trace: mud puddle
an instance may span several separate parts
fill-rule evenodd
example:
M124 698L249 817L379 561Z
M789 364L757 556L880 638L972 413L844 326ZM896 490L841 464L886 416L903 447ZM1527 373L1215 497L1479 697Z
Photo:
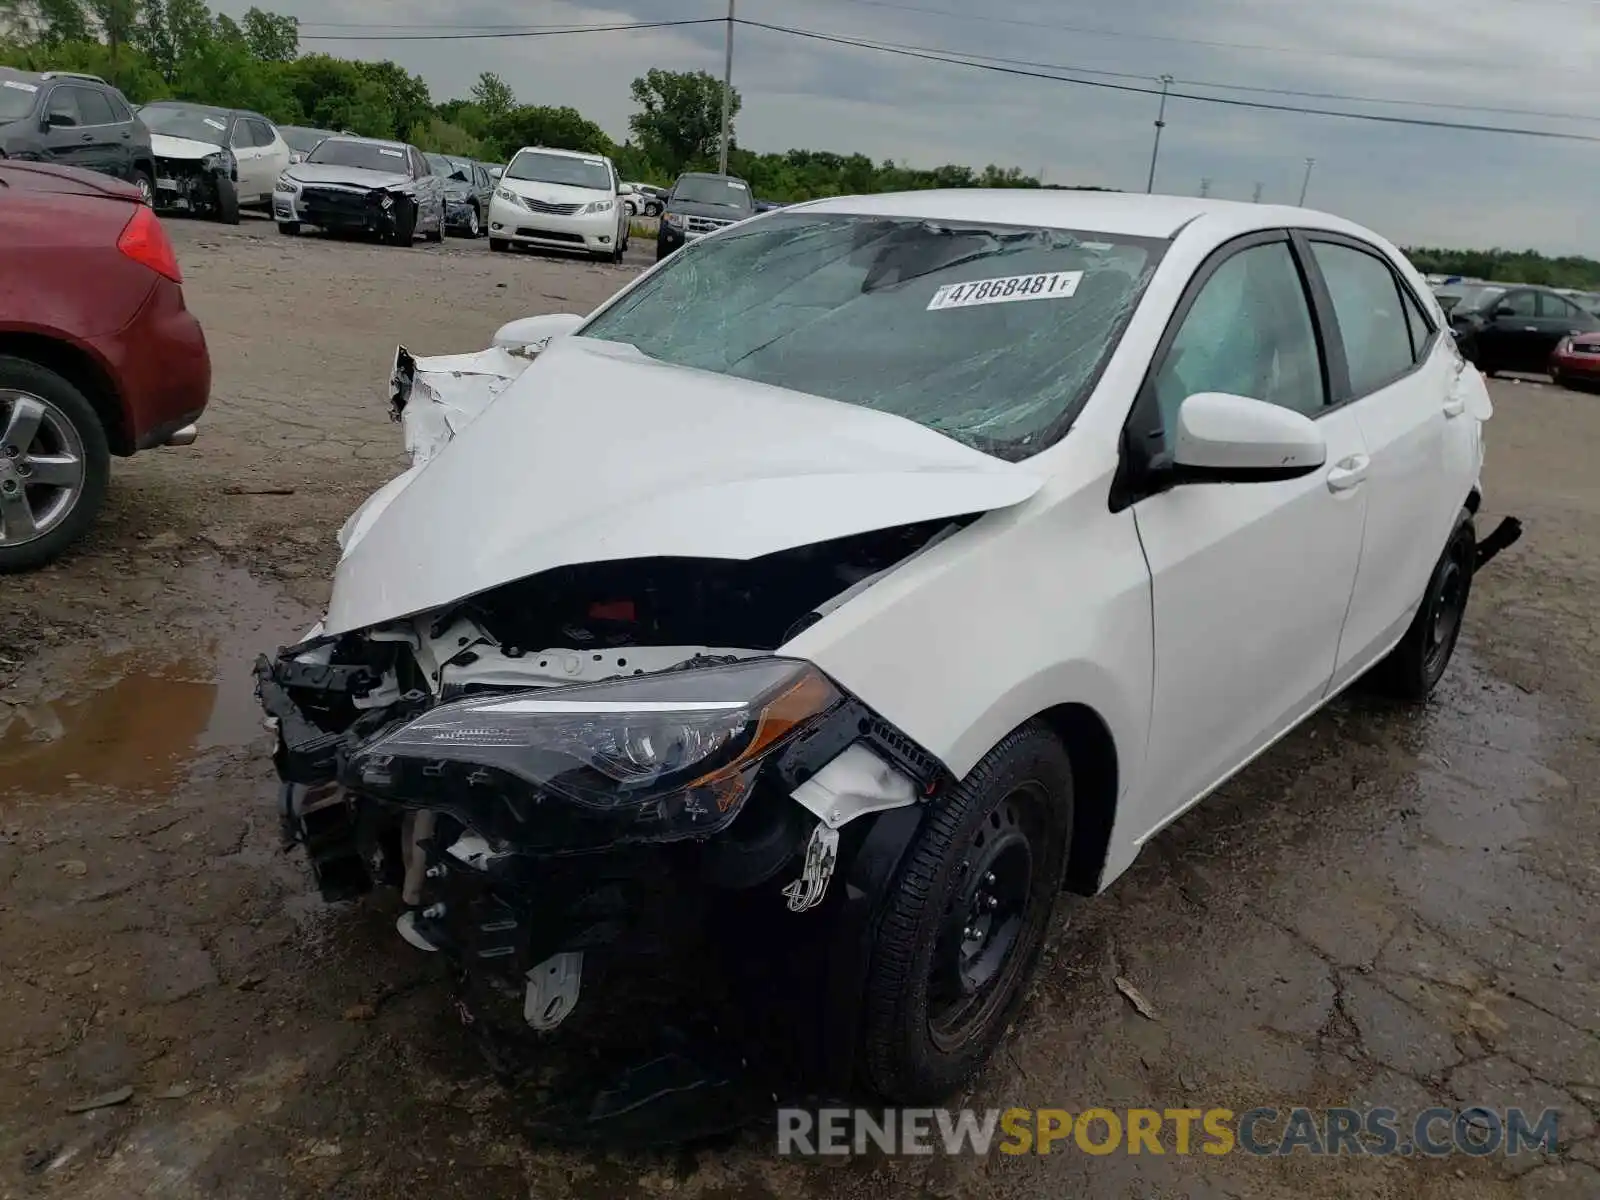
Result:
M132 797L165 791L180 781L187 765L209 751L247 746L262 731L261 714L254 699L251 666L257 654L293 640L312 618L303 607L287 601L242 571L196 565L173 591L181 598L169 625L143 645L73 646L36 660L28 674L0 694L0 795L60 796L80 788L97 788Z

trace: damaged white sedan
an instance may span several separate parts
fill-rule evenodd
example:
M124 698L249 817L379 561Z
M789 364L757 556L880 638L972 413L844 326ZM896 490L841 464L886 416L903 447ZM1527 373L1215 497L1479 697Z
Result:
M484 1023L495 995L537 1032L563 1022L599 959L628 967L631 931L660 910L660 881L703 898L693 919L739 929L729 957L771 960L769 1005L833 1088L857 1085L904 1104L950 1095L1001 1040L1044 940L1056 894L1104 889L1156 833L1361 675L1420 702L1452 656L1475 568L1519 533L1514 520L1480 543L1474 529L1489 398L1481 376L1461 360L1424 282L1391 244L1352 223L1306 210L1178 198L974 190L822 200L751 219L698 242L649 271L593 314L517 321L481 354L396 361L394 398L414 464L350 518L326 620L301 643L257 663L258 692L277 725L286 822L331 898L390 883L403 891L405 939L454 963L463 982L462 1019Z

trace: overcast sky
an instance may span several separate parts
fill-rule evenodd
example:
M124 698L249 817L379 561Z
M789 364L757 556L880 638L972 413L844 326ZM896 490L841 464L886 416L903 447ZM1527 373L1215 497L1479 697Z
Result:
M1600 0L1343 0L1338 4L1269 0L1123 0L1113 5L1054 0L738 0L739 17L825 33L1144 77L1172 74L1174 91L1457 122L1556 130L1600 138ZM1209 177L1212 195L1249 200L1259 182L1263 201L1297 201L1308 156L1316 158L1306 202L1368 224L1403 244L1522 248L1600 254L1587 214L1600 187L1600 144L1374 123L1169 100L1156 190L1193 195ZM754 150L824 149L928 166L946 162L1016 166L1054 182L1145 189L1156 98L1001 74L831 45L739 25L735 33L734 82L744 100L737 140ZM726 15L722 0L611 0L603 6L557 0L468 0L451 7L424 0L262 0L262 6L301 18L303 50L395 60L426 78L437 100L465 94L480 71L498 71L526 103L574 106L620 140L627 134L630 80L650 67L722 71L723 25L551 37L439 41L313 40L312 35L376 33L330 24L452 27L626 22ZM1217 90L1202 83L1570 114L1567 118ZM226 0L222 11L241 12L249 0ZM1142 80L1096 77L1136 87ZM989 14L953 17L925 10Z

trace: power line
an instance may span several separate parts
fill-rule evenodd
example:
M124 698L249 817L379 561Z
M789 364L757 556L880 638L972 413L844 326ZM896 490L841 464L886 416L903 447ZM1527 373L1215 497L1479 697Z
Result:
M547 27L543 26L521 27L475 32L375 34L338 34L300 35L302 41L394 42L399 41L429 41L543 37L593 33L627 31L724 23L727 18L699 18L620 24Z
M1163 42L1222 49L1410 63L1462 66L1484 70L1500 68L1505 64L1473 60L1448 59L1424 55L1408 55L1353 51L1337 51L1255 43L1231 42L1164 34L1144 33L1098 27L1014 18L1006 18L905 3L900 0L840 0L844 2L872 7L919 13L953 19L1074 33L1082 35ZM1555 70L1568 74L1590 74L1573 68L1542 68L1547 72Z
M1181 92L1168 92L1170 98L1246 109L1332 117L1394 125L1523 136L1600 144L1600 136L1563 131L1532 129L1310 107ZM977 61L970 58L892 48L887 45L754 21L740 18L738 23L801 38L1014 76L1034 78L1085 87L1144 95L1161 95L1157 88L1084 79Z
M1183 86L1360 103L1443 109L1579 121L1600 121L1600 115L1400 98L1355 95L1258 86L1189 79L1173 78L1171 83ZM986 63L995 63L1119 79L1140 80L1159 83L1162 77L1144 72L1115 71L1073 65L976 54L961 50L851 37L852 41L871 47L924 52L937 55L950 55Z

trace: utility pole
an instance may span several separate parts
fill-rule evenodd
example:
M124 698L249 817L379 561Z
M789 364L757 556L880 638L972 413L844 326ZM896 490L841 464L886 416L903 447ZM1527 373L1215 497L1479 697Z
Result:
M718 174L727 174L730 137L731 111L731 78L733 58L733 45L735 18L735 0L728 0L728 11L725 40L725 66L723 84Z
M1206 199L1209 196L1212 180L1208 177L1203 177L1200 182L1199 196Z
M1259 203L1263 192L1263 184L1259 181L1255 183L1252 199L1252 203Z
M1155 133L1147 186L1147 194L1152 193L1153 189L1162 130L1165 126L1164 113L1168 90L1174 78L1166 73L1159 77L1162 88L1157 118L1154 123Z
M1316 160L1310 156L1305 159L1305 172L1299 199L1299 205L1304 206L1313 166Z

